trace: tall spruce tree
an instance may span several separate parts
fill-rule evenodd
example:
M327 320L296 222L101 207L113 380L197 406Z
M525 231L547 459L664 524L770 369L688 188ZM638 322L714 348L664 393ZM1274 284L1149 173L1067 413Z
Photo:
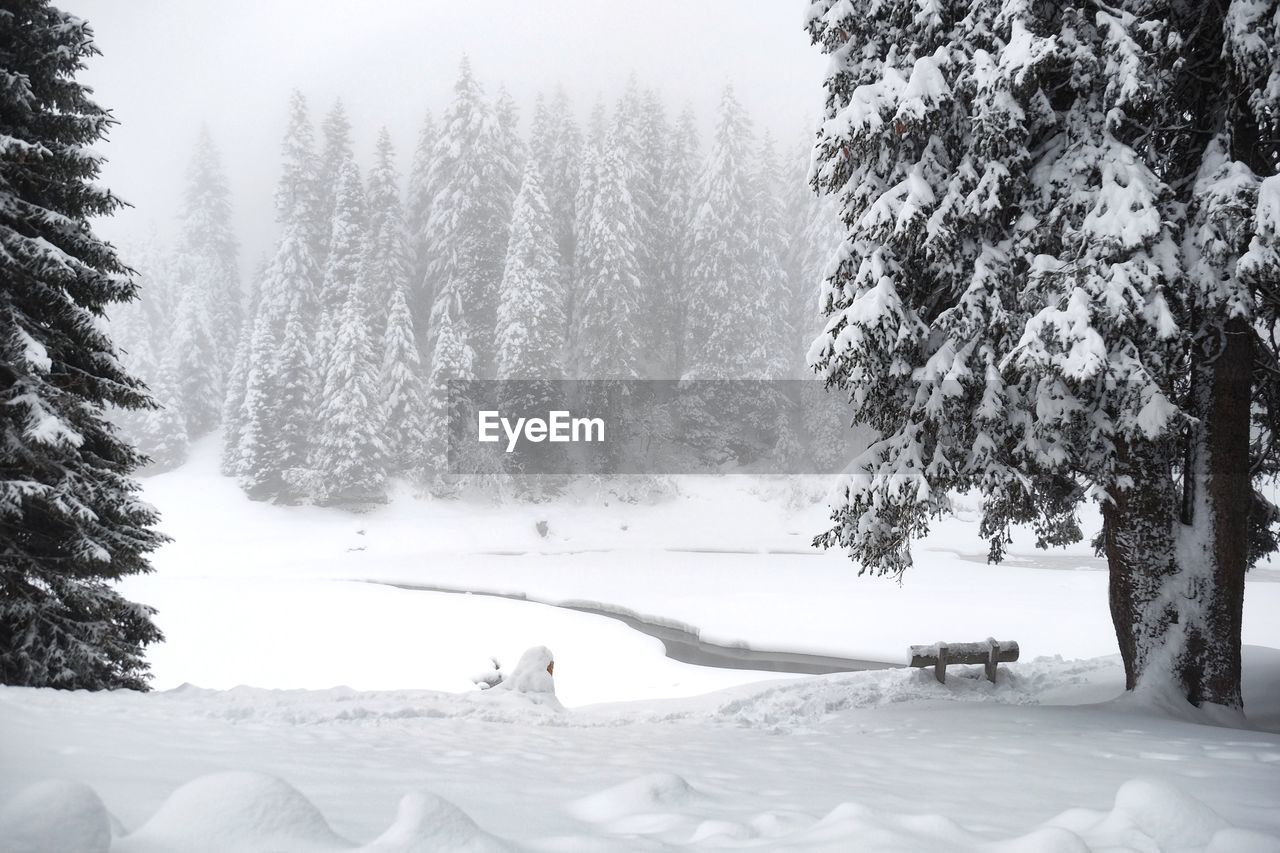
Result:
M208 319L210 336L214 347L213 366L221 388L222 378L231 366L244 318L243 296L240 285L238 247L233 228L230 192L219 154L207 127L201 127L188 173L180 219L181 234L178 250L183 259L193 262L188 272L200 276L194 283L196 297Z
M811 354L829 385L849 395L853 416L881 436L863 457L822 544L846 546L864 571L899 573L911 566L909 544L946 508L949 489L980 489L992 559L1001 559L1012 523L1031 523L1044 546L1081 538L1076 509L1090 495L1102 505L1103 527L1097 544L1109 563L1111 610L1130 690L1240 708L1240 624L1246 568L1274 544L1278 514L1251 482L1277 470L1275 361L1277 238L1280 205L1275 4L1211 2L1181 5L977 2L962 16L897 3L870 10L821 0L812 4L807 25L814 42L834 57L814 184L842 197L849 232L824 294L827 326Z
M482 377L492 371L492 340L513 195L511 152L504 147L504 134L465 58L454 88L454 100L443 118L427 182L431 211L421 238L427 246L425 273L434 299L431 336L438 334L439 315L444 305L450 305L452 329L477 356L476 370Z
M374 320L368 278L358 273L351 282L346 299L339 314L332 351L329 356L324 382L318 405L313 460L318 479L317 498L323 504L359 505L385 500L386 452L383 442L383 410L379 396L379 361L373 335ZM337 203L339 211L344 203L344 193L340 190ZM341 173L348 175L354 171L350 163Z
M145 688L148 669L143 649L161 638L148 607L125 600L112 584L121 578L150 570L145 556L165 540L154 528L156 511L139 499L131 474L144 460L107 422L108 405L134 411L151 405L142 384L124 370L100 319L112 305L135 298L136 286L114 249L94 235L89 219L113 213L122 203L95 182L103 159L93 151L113 121L74 77L97 51L88 25L40 0L13 0L0 15L0 65L6 70L0 92L0 134L6 141L0 152L0 321L0 467L0 683L78 689Z
M338 186L341 172L348 161L354 160L351 124L342 101L337 100L321 122L320 129L321 143L316 164L316 207L319 218L321 251L316 260L320 268L325 268L333 230L326 226L332 220L338 200Z
M573 333L573 367L576 378L600 380L640 379L645 348L642 340L641 313L644 299L635 247L639 230L636 210L629 193L632 175L619 134L625 133L625 124L617 121L595 164L594 175L590 183L593 193L579 245L580 267Z
M686 106L679 118L671 141L662 198L663 206L662 219L667 231L663 238L665 247L664 260L658 284L663 300L657 320L670 329L670 357L665 370L666 378L677 378L685 374L686 364L684 351L688 296L687 279L692 263L690 228L700 174L699 140L696 115L691 106Z
M502 379L558 379L562 376L565 326L559 281L560 267L552 217L544 194L537 162L531 159L526 168L520 192L516 199L501 289L496 338L498 377Z
M426 228L431 216L432 197L431 174L439 132L432 114L426 113L412 157L405 203L405 220L408 272L409 277L407 294L415 325L420 332L420 344L424 346L434 299L433 283L428 274L428 267L432 261L430 249L434 241Z
M685 333L686 378L719 379L743 378L746 374L742 358L747 342L760 332L754 323L761 285L753 261L753 192L752 132L750 120L729 86L725 88L720 105L716 128L698 192L697 207L690 225L690 255L692 263L688 271L688 309Z
M216 338L219 313L214 310L215 299L212 292L222 271L214 258L204 254L180 254L176 260L178 297L171 335L166 335L174 356L175 379L180 411L184 418L185 430L191 438L198 438L215 428L219 422L224 395L222 375L219 365L221 354Z
M382 361L380 371L380 384L388 474L414 478L421 476L428 464L428 410L423 368L405 287L402 281L393 291L382 340Z
M368 242L368 220L364 188L359 171L350 156L334 172L333 202L327 259L318 298L319 316L315 346L316 391L323 391L328 385L327 372L339 340L339 330L346 322L345 307L362 271Z

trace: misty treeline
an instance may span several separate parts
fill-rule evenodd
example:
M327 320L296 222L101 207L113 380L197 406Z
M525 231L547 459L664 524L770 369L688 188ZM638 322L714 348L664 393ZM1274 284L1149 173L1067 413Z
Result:
M384 499L389 477L404 477L430 487L446 468L444 434L450 406L446 383L456 379L777 379L806 377L805 352L818 329L817 284L842 228L830 201L815 196L807 182L810 142L800 131L788 145L758 131L729 86L723 92L709 140L699 140L698 118L688 106L677 114L633 78L611 109L598 97L582 125L563 89L538 97L524 133L515 102L502 88L490 99L464 59L449 107L437 120L428 114L408 163L407 181L386 129L379 131L373 161L361 167L353 156L354 129L339 101L321 120L317 132L302 93L291 96L275 205L280 234L273 253L242 288L229 187L212 138L202 133L191 162L174 246L150 237L127 255L142 281L142 299L113 312L113 332L132 370L146 379L160 408L120 413L121 424L160 469L181 463L190 442L220 427L224 430L223 470L257 500L357 504ZM819 453L840 441L838 418L758 428L752 452ZM720 445L742 425L726 422Z

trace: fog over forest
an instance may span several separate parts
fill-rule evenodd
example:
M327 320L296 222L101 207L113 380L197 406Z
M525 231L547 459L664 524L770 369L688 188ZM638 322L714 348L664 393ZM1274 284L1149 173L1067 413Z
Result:
M786 145L811 130L821 108L821 78L828 61L812 49L803 27L803 6L774 0L666 0L622 5L585 1L484 5L436 0L379 0L356 4L311 3L306 0L183 0L87 0L74 11L91 23L104 58L91 62L82 77L121 122L101 149L108 157L102 181L134 206L100 227L113 240L153 225L166 231L180 202L181 180L201 124L207 125L222 154L230 186L244 274L270 246L276 230L270 201L280 172L279 151L289 93L296 88L306 93L317 116L341 98L357 130L354 141L358 161L366 162L373 152L376 129L386 124L399 151L408 156L427 110L438 115L449 103L460 57L469 56L479 80L491 91L504 85L520 108L525 131L536 95L563 84L583 122L597 94L612 104L633 72L644 86L657 88L674 110L692 103L706 135L724 83L731 82L753 117Z

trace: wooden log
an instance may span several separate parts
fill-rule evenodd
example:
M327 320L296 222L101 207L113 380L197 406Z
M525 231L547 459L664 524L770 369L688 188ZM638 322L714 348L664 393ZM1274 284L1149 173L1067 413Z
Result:
M936 646L936 657L934 669L935 678L940 683L945 684L945 669L949 660L949 649L947 643L938 643Z

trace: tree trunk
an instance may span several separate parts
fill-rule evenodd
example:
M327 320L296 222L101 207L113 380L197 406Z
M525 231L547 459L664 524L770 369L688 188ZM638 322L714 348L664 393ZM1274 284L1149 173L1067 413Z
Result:
M1252 495L1249 462L1251 336L1246 322L1236 317L1226 322L1212 352L1197 352L1192 405L1200 422L1192 427L1182 495L1172 474L1170 449L1163 446L1129 446L1119 453L1134 481L1130 488L1113 492L1113 501L1103 507L1103 548L1110 570L1110 608L1125 669L1127 689L1173 690L1194 705L1214 704L1241 709L1240 663L1241 619L1248 554L1248 518Z

